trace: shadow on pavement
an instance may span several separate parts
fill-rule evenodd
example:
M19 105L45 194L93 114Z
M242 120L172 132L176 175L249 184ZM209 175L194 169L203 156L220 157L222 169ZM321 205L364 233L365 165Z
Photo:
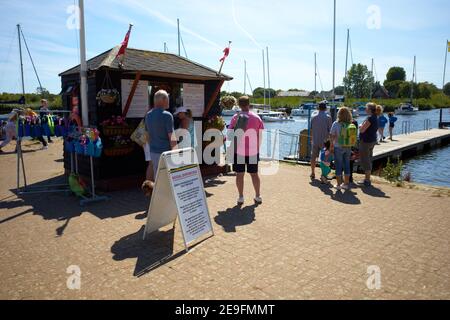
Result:
M80 216L84 213L92 214L101 219L112 219L131 214L139 215L148 210L149 204L149 199L143 195L140 189L107 193L112 198L108 201L94 203L84 207L80 206L79 201L80 199L68 192L29 194L17 194L19 200L5 201L1 202L0 208L17 208L22 206L31 208L25 212L0 221L2 223L15 219L29 212L41 216L46 220L51 220L64 221L64 223L55 230L57 236L62 236L69 224L70 220ZM32 188L37 188L49 185L63 184L68 180L64 175L29 185ZM14 192L17 190L10 190Z
M373 186L367 187L362 187L361 189L363 193L370 196L380 198L387 198L389 199L390 197L386 195L387 194L380 189L372 185Z
M256 204L251 206L243 207L235 206L234 208L230 208L225 211L219 211L217 216L214 219L216 223L222 226L225 232L232 233L236 232L236 226L242 226L249 225L255 221L255 212Z
M346 204L353 205L360 205L361 201L356 197L356 193L351 190L345 191L339 191L333 192L333 188L331 185L323 184L319 181L315 180L311 182L310 183L311 186L316 187L322 191L325 195L329 196L332 200Z
M115 242L111 248L111 252L115 261L122 261L126 259L133 259L137 258L135 269L133 275L137 277L140 277L179 257L185 253L184 250L174 255L173 256L174 232L174 228L167 231L158 231L152 234L148 235L147 239L143 241L143 236L145 227L143 227L138 231L130 235L126 236Z

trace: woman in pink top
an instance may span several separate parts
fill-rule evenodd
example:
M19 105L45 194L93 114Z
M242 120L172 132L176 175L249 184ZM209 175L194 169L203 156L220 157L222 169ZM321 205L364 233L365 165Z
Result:
M259 151L262 140L262 132L264 125L260 117L254 113L250 111L250 102L249 97L244 96L239 99L239 105L242 111L233 117L228 129L234 131L232 146L234 149L233 170L237 173L236 183L239 194L238 205L244 205L244 199L243 191L244 187L244 178L246 170L251 176L256 195L254 199L255 204L262 204L262 199L260 193L260 180L258 172L259 155Z

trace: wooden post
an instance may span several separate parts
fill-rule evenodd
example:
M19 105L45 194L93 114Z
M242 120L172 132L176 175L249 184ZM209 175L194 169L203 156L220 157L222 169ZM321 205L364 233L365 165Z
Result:
M220 92L220 90L224 82L224 80L221 80L216 88L207 105L204 112L203 117L206 118L209 112L212 107L213 104Z
M128 112L136 90L142 74L141 72L137 72L136 77L134 81L129 95L124 109L123 112L122 116L125 118Z

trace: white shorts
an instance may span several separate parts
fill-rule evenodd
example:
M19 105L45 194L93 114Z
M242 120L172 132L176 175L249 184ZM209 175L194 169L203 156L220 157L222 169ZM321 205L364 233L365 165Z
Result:
M150 151L150 147L148 143L145 143L143 147L145 155L145 161L148 162L152 161L151 158Z

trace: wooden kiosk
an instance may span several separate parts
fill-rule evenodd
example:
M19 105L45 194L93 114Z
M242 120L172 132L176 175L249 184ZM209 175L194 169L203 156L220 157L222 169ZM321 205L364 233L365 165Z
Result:
M219 103L221 87L225 81L233 80L232 78L202 65L171 53L162 53L128 48L122 66L116 58L119 47L115 47L93 58L88 61L88 105L90 123L82 126L98 127L104 146L104 151L101 158L95 159L94 169L97 188L105 191L136 187L144 180L146 165L142 148L130 140L130 136L152 105L154 93L161 88L169 92L170 98L170 112L174 112L176 108L183 105L192 111L194 120L203 122L211 117L222 115ZM81 113L79 86L80 86L80 65L60 73L62 84L62 102L65 110ZM90 163L79 157L78 162L79 174L86 177L90 175ZM202 166L202 173L219 173L226 169L219 166ZM66 172L70 167L70 157L65 152L64 159Z

